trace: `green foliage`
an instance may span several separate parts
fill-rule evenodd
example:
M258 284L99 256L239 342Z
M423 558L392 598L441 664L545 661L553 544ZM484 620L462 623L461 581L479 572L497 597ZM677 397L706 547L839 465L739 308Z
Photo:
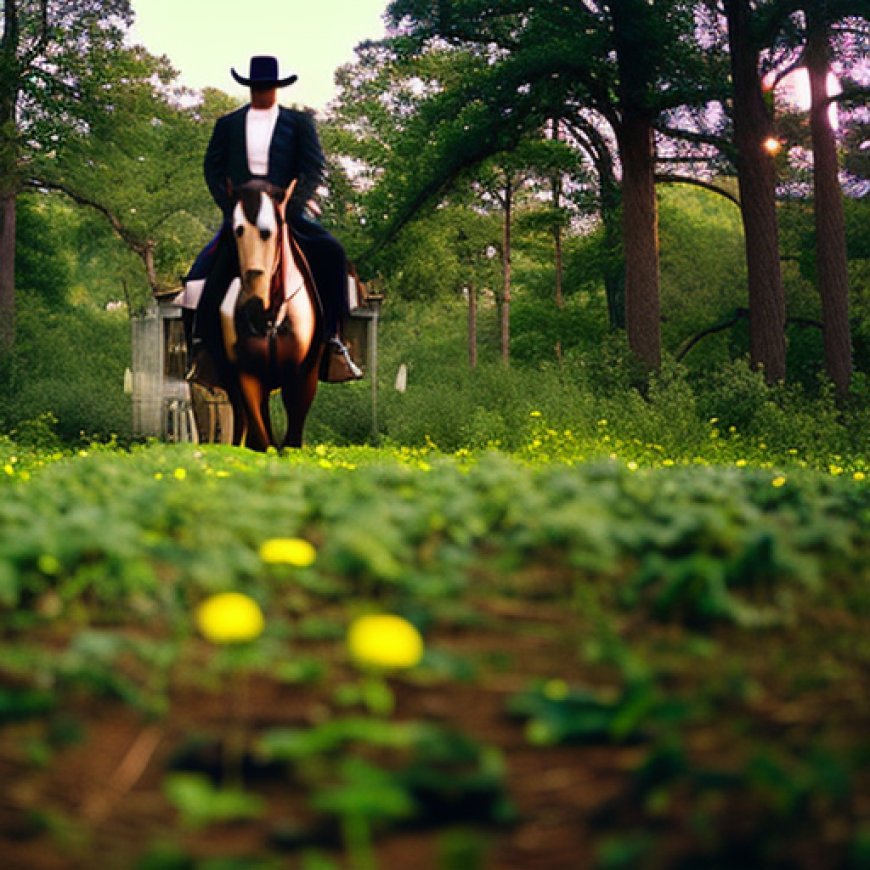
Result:
M645 738L651 721L666 714L661 701L648 681L639 681L626 687L621 694L611 697L584 689L570 688L563 681L553 680L533 687L512 697L508 705L508 712L526 721L526 737L530 743L539 746L588 744L618 742L634 742ZM674 711L668 713L669 722L674 719Z
M240 451L144 448L125 456L105 449L37 471L7 460L4 477L11 496L4 514L7 538L0 555L12 601L31 601L52 591L62 608L86 591L112 608L134 600L147 610L164 605L172 591L155 583L156 570L184 581L185 595L245 584L265 592L255 553L260 540L290 527L322 539L324 522L330 527L317 563L331 579L322 589L329 596L376 590L438 595L463 588L462 579L447 569L475 561L480 543L509 562L554 548L573 564L607 574L622 569L625 558L638 560L625 589L629 607L645 602L659 614L693 623L696 617L740 621L742 602L785 618L790 614L789 596L803 587L817 591L823 565L846 567L861 559L866 542L856 528L867 492L841 472L825 475L760 469L668 467L642 473L636 462L577 465L567 471L544 463L551 448L535 436L526 454L530 468L494 455L464 467L424 452L394 451L399 464L369 464L378 454L313 450L289 460L257 458ZM217 485L239 507L237 518L228 518L209 492ZM268 471L271 481L268 494L248 490L247 475ZM702 602L719 588L738 603L710 609ZM270 518L269 503L284 491L289 513ZM220 551L204 544L220 531ZM408 464L431 470L431 475L412 474ZM331 477L348 468L337 491Z
M680 848L697 857L730 856L729 821L734 803L745 808L745 849L780 848L780 835L838 818L844 834L831 848L839 856L864 847L850 807L867 765L840 734L858 708L826 717L825 698L848 704L869 651L861 633L870 611L866 580L870 499L863 456L820 471L725 459L723 432L699 449L722 460L720 467L674 460L642 443L622 442L602 417L584 434L559 432L539 413L527 419L519 454L320 446L279 456L223 447L156 444L47 453L0 439L0 749L7 729L29 729L29 761L43 778L65 761L65 745L86 736L63 716L126 709L166 719L152 771L180 822L174 832L195 850L197 831L234 825L257 850L250 861L270 859L276 850L333 844L339 831L347 858L365 865L394 830L488 826L488 837L510 836L516 785L544 770L576 812L575 778L548 763L564 744L586 753L612 780L591 840L612 867L630 855L672 854L668 831L680 831ZM427 655L415 671L383 680L376 699L342 655L341 634L357 612L403 612L423 629ZM195 631L193 610L206 594L242 590L262 604L266 632L244 648L211 650ZM258 551L264 539L302 535L317 546L316 562L303 570L263 564ZM200 704L203 754L177 753L170 771L162 768L175 734L187 734ZM651 386L652 403L675 403L687 385L674 371ZM706 834L687 837L686 799ZM492 708L499 712L485 739L477 731ZM611 838L633 830L620 851ZM291 793L300 815L282 810ZM620 456L589 461L591 451ZM491 633L503 611L502 635Z
M18 339L12 353L0 359L0 368L4 375L0 392L0 426L7 431L17 430L23 440L43 447L53 428L55 437L69 444L94 438L129 437L131 414L129 397L124 394L124 371L130 361L130 329L126 311L108 311L76 306L53 310L35 297L19 309ZM56 421L47 431L46 421Z
M472 372L466 363L465 308L459 303L428 306L392 303L385 308L381 329L379 420L381 432L393 443L421 447L430 442L447 451L497 446L509 450L527 450L532 411L548 424L537 434L552 456L616 455L641 462L690 462L699 457L711 462L764 462L825 468L847 456L859 457L868 451L866 385L856 377L851 401L842 408L828 387L770 386L741 358L700 372L666 359L661 371L649 378L635 367L623 335L596 331L594 311L601 297L588 299L582 294L568 299L560 312L551 301L520 297L514 305L513 344L521 358L538 348L537 360L519 360L508 369L496 361L495 308L481 305L480 366ZM392 389L396 371L402 362L408 366L408 390L401 394ZM371 420L363 402L354 406L357 420ZM552 342L552 356L542 364L541 345ZM348 397L349 403L364 399L362 392ZM561 358L556 355L556 343L564 339Z
M212 824L260 817L265 809L264 801L260 797L235 788L217 788L205 775L188 773L173 773L164 780L164 790L169 801L178 811L185 825L194 828L207 826Z
M57 203L45 197L26 196L19 199L16 222L16 270L15 281L21 299L31 298L34 294L44 304L57 308L66 304L69 288L73 281L73 259L75 224L68 211L58 207Z
M739 208L733 203L710 192L678 184L659 188L660 260L664 347L674 353L697 332L722 321L738 307L746 305L745 258ZM706 369L714 369L729 357L727 336L706 339L698 364Z
M175 74L162 59L150 55L140 47L109 53L94 74L98 78L85 129L68 135L61 151L39 159L33 170L45 187L62 192L77 204L95 210L128 249L141 259L140 268L153 289L177 286L178 276L185 274L200 245L209 237L209 225L219 219L201 177L201 162L210 131L208 117L212 109L207 99L184 108L165 89Z

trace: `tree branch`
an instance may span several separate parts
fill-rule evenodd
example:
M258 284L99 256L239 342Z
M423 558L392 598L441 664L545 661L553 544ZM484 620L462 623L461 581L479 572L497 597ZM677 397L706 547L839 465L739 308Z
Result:
M718 194L722 196L740 208L740 200L736 195L712 183L701 179L669 173L656 173L655 178L656 182L667 183L682 183L697 186Z
M61 182L32 178L27 181L26 186L33 189L40 189L51 190L62 193L79 205L90 207L104 216L116 234L139 256L143 256L149 248L149 241L143 242L138 239L127 229L114 212L103 204Z
M728 329L733 326L740 320L744 318L748 318L749 312L748 308L738 307L730 318L703 330L691 338L676 355L676 359L678 362L683 360L690 350L705 337Z

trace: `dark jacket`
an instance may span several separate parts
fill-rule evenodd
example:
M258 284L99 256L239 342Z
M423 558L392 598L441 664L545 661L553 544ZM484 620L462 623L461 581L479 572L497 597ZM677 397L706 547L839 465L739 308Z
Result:
M295 177L299 180L288 208L288 217L299 215L322 181L325 162L313 120L307 113L280 107L269 150L268 181L285 190ZM246 118L249 105L220 118L216 123L204 158L204 172L207 185L215 202L226 216L231 205L227 181L236 187L252 178L247 161L246 136Z
M328 337L335 334L341 319L347 312L347 290L346 261L342 246L324 227L306 217L305 206L323 179L325 162L313 120L307 113L280 107L270 144L267 180L285 190L295 177L297 184L287 209L287 219L311 269L322 308L322 327ZM235 188L252 178L247 159L246 136L246 117L249 105L220 118L216 123L204 159L205 179L212 196L224 216L223 227L198 256L185 280L207 278L198 311L196 333L205 338L210 347L220 346L219 306L232 277L238 274L236 248L231 229L232 200L227 183Z

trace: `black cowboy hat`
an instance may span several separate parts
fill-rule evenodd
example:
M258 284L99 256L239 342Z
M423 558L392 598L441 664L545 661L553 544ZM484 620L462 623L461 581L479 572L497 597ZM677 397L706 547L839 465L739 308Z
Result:
M234 79L241 84L250 87L283 87L294 83L298 78L295 74L282 79L278 77L278 60L272 56L255 56L250 59L249 77L245 78L236 72L234 68L231 68L231 73Z

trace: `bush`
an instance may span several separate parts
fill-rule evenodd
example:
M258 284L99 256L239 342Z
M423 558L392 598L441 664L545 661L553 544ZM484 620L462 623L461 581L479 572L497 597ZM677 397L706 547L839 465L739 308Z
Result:
M129 437L131 428L131 406L129 397L124 394L124 373L131 359L129 321L125 312L109 312L78 306L51 310L32 297L18 309L16 344L11 354L2 360L2 385L0 389L0 426L7 430L20 429L31 421L51 419L55 420L55 432L63 441L74 442L83 438L109 439L113 436Z

